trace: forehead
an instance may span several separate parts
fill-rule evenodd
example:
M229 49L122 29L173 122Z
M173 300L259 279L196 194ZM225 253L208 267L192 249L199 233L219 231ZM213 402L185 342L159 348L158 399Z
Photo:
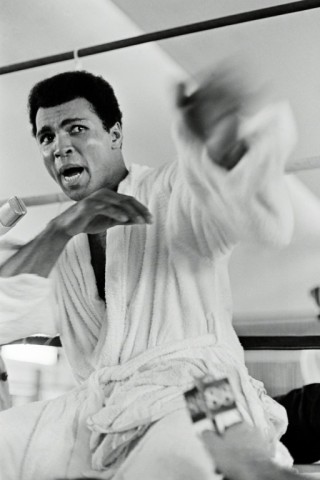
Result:
M86 120L103 123L94 111L93 106L85 98L77 98L68 102L52 107L44 108L40 107L36 115L36 129L38 131L45 126L54 128L59 126L64 120L73 118Z

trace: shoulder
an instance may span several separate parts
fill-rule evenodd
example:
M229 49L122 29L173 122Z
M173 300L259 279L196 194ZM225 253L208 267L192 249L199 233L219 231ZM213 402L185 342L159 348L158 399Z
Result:
M158 193L161 191L170 191L175 181L177 173L177 161L172 161L155 168L134 164L130 166L129 173L125 180L120 184L119 193L135 196L141 196L149 197Z

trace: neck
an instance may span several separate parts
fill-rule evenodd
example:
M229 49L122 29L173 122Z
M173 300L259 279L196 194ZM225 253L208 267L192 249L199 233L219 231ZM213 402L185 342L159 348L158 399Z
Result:
M123 170L119 176L118 180L114 188L112 188L112 190L117 191L120 183L126 178L129 172L125 166Z

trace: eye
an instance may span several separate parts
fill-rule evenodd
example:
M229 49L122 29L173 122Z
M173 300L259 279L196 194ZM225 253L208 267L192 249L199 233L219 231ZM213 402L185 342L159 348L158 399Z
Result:
M49 144L53 141L54 137L54 134L49 133L45 133L40 136L39 139L40 144L44 146Z
M70 129L70 133L80 133L86 130L87 128L85 126L81 125L72 125Z

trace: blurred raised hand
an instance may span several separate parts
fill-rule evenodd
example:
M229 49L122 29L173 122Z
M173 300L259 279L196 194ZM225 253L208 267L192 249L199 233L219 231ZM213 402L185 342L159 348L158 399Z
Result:
M258 90L252 86L244 72L244 67L240 68L238 63L229 63L218 67L212 72L208 73L198 81L198 87L188 94L188 85L184 83L178 84L176 96L176 103L190 132L205 144L209 156L213 162L228 170L232 169L239 161L246 151L246 143L239 138L239 129L242 115L249 111L258 98Z

